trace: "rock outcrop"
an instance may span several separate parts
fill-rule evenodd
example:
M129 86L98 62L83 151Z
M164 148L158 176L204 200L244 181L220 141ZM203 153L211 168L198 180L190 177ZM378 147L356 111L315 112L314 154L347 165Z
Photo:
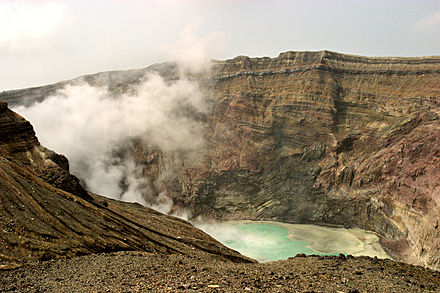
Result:
M440 230L439 226L440 174L440 57L400 58L372 58L322 51L318 52L285 52L274 58L252 58L240 56L230 60L213 62L211 77L196 76L208 92L207 100L212 107L210 113L205 117L207 150L196 164L178 161L175 154L165 153L140 143L135 154L137 162L144 167L144 174L157 182L167 165L178 171L151 190L165 190L174 200L175 207L189 207L194 215L207 215L222 219L254 219L275 220L296 223L322 223L364 228L378 233L395 258L440 269ZM113 93L128 90L140 80L143 73L152 69L170 79L176 78L175 65L161 64L143 70L105 73L81 78L90 84L107 85ZM0 97L16 104L28 104L46 97L45 91L55 92L60 86L52 86L1 93Z
M0 269L6 269L29 262L82 255L93 253L117 251L140 251L158 254L207 255L220 259L238 262L249 262L253 261L227 248L187 222L177 218L165 215L137 204L114 201L89 193L82 188L77 178L69 173L67 159L41 146L35 136L32 125L22 117L8 109L6 102L0 102Z

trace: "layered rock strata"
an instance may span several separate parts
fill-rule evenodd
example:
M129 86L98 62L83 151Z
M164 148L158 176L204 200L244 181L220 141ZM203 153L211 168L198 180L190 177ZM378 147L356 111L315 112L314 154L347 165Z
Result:
M407 260L435 267L439 266L439 188L440 169L439 158L440 121L440 57L412 58L370 58L345 55L324 51L315 53L287 52L274 59L240 57L217 64L214 70L215 85L211 88L217 98L211 117L209 138L210 146L209 153L211 177L200 181L214 189L207 194L198 194L199 202L228 217L247 217L301 223L306 222L345 225L376 231L396 254Z
M182 162L176 154L162 152L156 147L138 143L135 154L137 161L154 184L149 190L167 193L172 197L176 208L184 206L191 209L194 216L207 215L222 219L255 219L274 220L295 223L322 223L364 228L378 233L396 258L436 268L440 267L439 239L440 157L440 57L400 58L375 58L347 55L326 51L316 52L285 52L274 58L252 58L240 56L230 60L214 62L210 77L196 76L207 92L207 102L211 107L210 113L204 117L206 149L200 162ZM130 90L130 86L139 83L143 72L155 71L172 80L177 77L174 64L159 64L143 70L93 75L82 79L88 83L107 86L115 93ZM53 86L2 93L0 97L17 104L44 99L46 89L55 92ZM164 178L167 168L175 171Z
M180 254L189 256L202 255L238 262L249 262L253 261L226 247L185 221L171 216L167 216L138 204L126 203L107 199L87 192L79 184L79 180L68 172L68 162L65 157L57 154L41 146L36 138L31 124L17 114L8 109L6 102L0 102L0 269L9 269L15 266L35 261L69 257L93 253L117 251L139 251L157 254Z

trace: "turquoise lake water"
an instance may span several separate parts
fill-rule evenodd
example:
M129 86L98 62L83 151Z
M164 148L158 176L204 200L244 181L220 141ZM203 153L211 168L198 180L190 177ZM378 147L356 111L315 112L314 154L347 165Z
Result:
M222 243L231 248L234 249L247 256L255 259L261 262L265 262L286 259L300 253L311 254L320 254L312 250L306 246L310 246L310 242L293 240L287 238L289 232L285 228L278 226L260 223L255 223L251 224L244 224L234 225L241 237L235 237L228 239L223 239ZM321 254L319 255L338 255L338 253L333 253L331 254Z

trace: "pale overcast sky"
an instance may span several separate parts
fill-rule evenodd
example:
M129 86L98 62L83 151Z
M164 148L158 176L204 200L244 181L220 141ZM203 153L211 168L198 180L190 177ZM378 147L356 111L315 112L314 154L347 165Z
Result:
M134 0L20 1L0 0L0 90L29 87L51 83L85 74L108 70L137 68L168 60L179 59L194 62L208 58L221 59L231 58L238 55L259 56L276 56L281 52L291 50L320 50L325 49L345 53L370 56L417 56L440 55L440 0L255 0Z

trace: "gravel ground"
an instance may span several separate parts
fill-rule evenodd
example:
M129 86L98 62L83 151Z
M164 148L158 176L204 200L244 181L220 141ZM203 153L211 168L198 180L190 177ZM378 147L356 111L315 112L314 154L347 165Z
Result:
M239 264L217 260L204 255L193 257L178 255L163 256L137 252L118 252L116 253L88 255L65 260L53 260L6 271L0 271L0 292L353 292L440 292L440 272L396 262L365 257L325 256L298 256L287 260L261 264Z

